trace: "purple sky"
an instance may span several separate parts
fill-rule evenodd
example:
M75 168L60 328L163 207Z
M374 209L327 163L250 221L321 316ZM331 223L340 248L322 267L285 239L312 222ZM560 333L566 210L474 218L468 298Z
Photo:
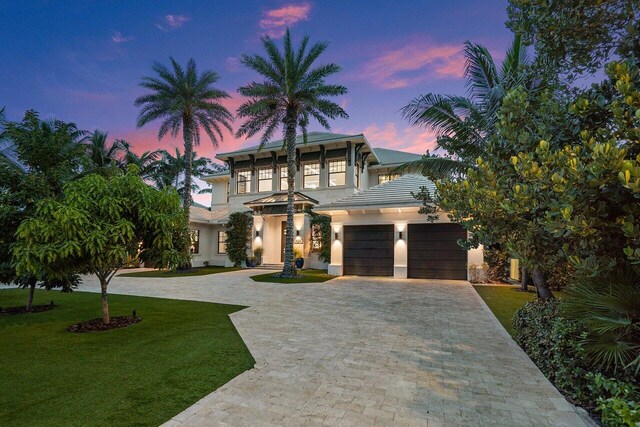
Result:
M313 41L330 41L330 46L319 62L337 62L344 70L331 80L346 85L351 93L337 100L349 113L350 119L333 121L332 130L337 132L364 133L373 145L422 153L432 146L434 136L422 129L411 128L401 119L398 110L416 96L429 92L463 94L465 90L462 72L464 62L460 50L465 39L483 43L501 60L512 36L504 26L506 1L497 0L455 1L292 1L184 1L122 2L25 0L0 3L0 106L6 105L8 119L19 120L26 109L35 109L45 116L76 122L83 129L108 131L110 138L126 138L138 151L182 145L181 141L156 140L157 125L136 129L137 110L132 101L143 92L138 86L141 76L150 74L153 61L167 63L170 54L182 63L193 56L200 69L213 69L221 75L219 86L234 97L226 103L233 112L240 102L236 88L258 77L238 64L241 53L263 53L259 37L265 33L280 40L286 26L290 26L295 42L307 33ZM206 140L196 149L199 155L214 156L216 152L233 150L256 142L235 139L228 134L217 149ZM198 200L205 202L209 196L200 196ZM310 130L321 130L314 123Z

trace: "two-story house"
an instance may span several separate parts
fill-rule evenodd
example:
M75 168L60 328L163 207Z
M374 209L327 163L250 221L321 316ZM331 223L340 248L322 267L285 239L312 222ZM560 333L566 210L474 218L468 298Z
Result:
M434 223L428 221L426 216L417 212L422 204L412 196L423 187L433 188L433 183L422 176L396 170L399 165L421 158L417 154L372 147L363 134L350 135L310 131L306 145L298 136L297 147L295 188L294 247L300 251L305 259L305 268L327 268L331 275L377 275L404 278L467 279L469 265L482 265L482 250L465 251L457 244L457 240L466 238L466 231L443 215ZM225 223L230 212L251 211L254 217L251 245L252 250L262 247L264 264L281 265L283 261L287 197L286 156L282 139L264 145L218 154L216 158L227 163L229 170L203 178L212 186L212 200L210 208L194 206L191 211L191 226L194 238L194 265L230 265L225 250ZM311 248L320 243L312 241L310 218L305 211L309 207L315 212L331 216L332 232L331 263L323 263Z

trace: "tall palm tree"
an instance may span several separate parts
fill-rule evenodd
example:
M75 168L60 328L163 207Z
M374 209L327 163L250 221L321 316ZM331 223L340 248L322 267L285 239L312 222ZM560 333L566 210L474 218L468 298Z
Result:
M159 141L169 132L175 139L181 129L184 143L185 175L185 188L190 189L192 185L192 154L194 145L198 146L200 142L200 130L203 129L215 147L223 138L222 126L232 132L231 123L234 117L219 101L230 97L228 93L213 86L220 78L216 72L207 70L198 75L195 62L192 58L187 61L186 70L170 56L171 68L158 63L153 64L154 77L143 77L140 86L153 92L135 99L135 105L142 108L138 117L137 126L141 127L157 119L162 120L158 133ZM184 197L185 209L188 213L192 201L191 192L187 191Z
M530 63L520 36L516 35L499 69L487 48L481 45L466 41L464 51L466 62L464 73L466 80L468 96L429 94L418 96L402 109L402 114L412 125L422 126L437 133L436 148L447 152L446 156L435 156L428 153L422 159L408 163L403 167L421 170L423 174L435 179L463 175L467 169L475 166L475 160L484 154L488 137L494 133L498 111L506 94L512 89L521 86L528 90L536 90L542 87L542 81L526 71Z
M110 145L107 141L108 133L96 130L85 140L86 150L86 154L90 161L87 172L103 174L108 174L110 170L117 167L121 167L124 161L124 157L129 150L129 146L126 141L119 139L114 140Z
M127 148L124 158L124 166L131 165L135 165L139 168L141 177L146 180L153 179L155 172L159 166L161 157L163 153L163 150L146 151L139 155Z
M238 117L248 119L238 130L237 136L250 137L262 131L261 146L271 139L275 132L283 126L284 140L287 153L288 189L285 253L282 277L296 276L296 270L293 264L293 230L296 145L296 136L298 127L302 133L304 143L307 143L307 127L312 118L325 128L330 129L329 119L348 118L347 113L337 104L326 98L347 94L347 88L341 85L326 83L325 79L341 70L340 66L332 63L311 68L314 62L326 49L328 44L324 42L315 44L307 51L309 37L305 36L296 51L292 46L288 28L284 37L284 48L282 53L271 38L265 36L262 40L267 57L256 55L242 55L242 61L244 65L260 74L265 79L261 82L253 82L238 89L239 93L249 99L238 108Z

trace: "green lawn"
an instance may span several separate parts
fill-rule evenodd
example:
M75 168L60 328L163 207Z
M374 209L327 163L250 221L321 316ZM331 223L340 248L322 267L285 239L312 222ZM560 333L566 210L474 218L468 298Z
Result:
M240 270L240 267L227 267L212 266L206 267L197 268L192 271L185 273L180 273L168 270L158 270L119 274L119 276L124 277L153 278L168 278L183 277L207 275Z
M35 297L35 304L49 303L52 299L60 306L48 312L0 317L0 426L58 425L63 426L108 426L121 425L156 426L169 419L239 374L252 367L256 363L227 315L245 307L209 303L113 295L109 299L112 316L130 315L134 308L143 322L124 328L103 332L77 334L64 331L69 325L100 317L100 294L77 292L70 294L38 290ZM20 306L26 302L27 290L0 290L0 307Z
M332 279L336 277L328 274L325 270L308 269L304 270L299 270L299 277L293 278L278 278L274 277L274 273L268 273L251 276L251 279L257 282L286 283L311 283L324 282Z
M485 302L502 325L512 336L514 332L512 324L512 319L516 311L523 306L529 301L534 299L536 296L535 292L520 292L518 287L501 285L499 286L488 286L482 285L473 287ZM561 298L566 294L555 291L554 296Z

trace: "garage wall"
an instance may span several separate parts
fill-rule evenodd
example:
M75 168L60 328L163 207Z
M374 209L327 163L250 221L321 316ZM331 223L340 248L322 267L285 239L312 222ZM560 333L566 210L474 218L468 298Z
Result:
M407 278L407 254L408 224L432 223L426 220L426 215L418 213L418 208L404 208L399 213L397 207L393 209L382 209L378 211L366 211L361 213L333 212L332 217L332 251L331 262L328 267L329 274L336 275L343 275L343 252L344 226L355 225L394 224L394 278ZM468 251L467 256L468 264L483 265L482 247ZM451 223L447 215L442 213L434 223ZM403 239L399 238L401 231Z

